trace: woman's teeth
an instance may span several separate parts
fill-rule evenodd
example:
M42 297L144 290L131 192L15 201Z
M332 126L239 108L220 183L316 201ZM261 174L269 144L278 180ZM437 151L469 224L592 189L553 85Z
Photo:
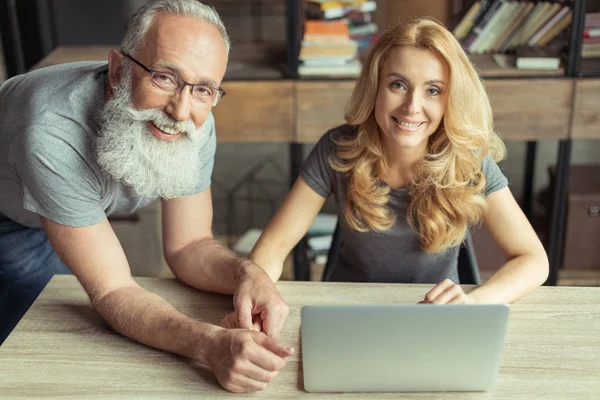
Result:
M413 129L418 127L421 123L410 123L403 121L401 121L394 117L395 122L396 122L401 125L406 127L411 128Z

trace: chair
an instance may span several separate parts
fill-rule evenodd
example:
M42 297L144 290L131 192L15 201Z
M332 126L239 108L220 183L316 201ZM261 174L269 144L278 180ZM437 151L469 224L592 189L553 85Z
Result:
M467 235L464 242L460 246L458 257L458 272L460 284L469 284L480 285L481 283L480 275L470 231L467 231ZM334 263L337 261L339 249L342 241L341 230L338 222L332 238L332 242L330 247L326 264L324 269L322 281L326 281L329 279Z

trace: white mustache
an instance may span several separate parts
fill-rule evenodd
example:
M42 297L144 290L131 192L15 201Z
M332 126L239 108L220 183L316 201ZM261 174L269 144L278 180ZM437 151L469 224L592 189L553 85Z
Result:
M183 121L176 121L161 109L152 109L138 110L128 106L127 111L133 120L143 122L152 122L157 127L162 130L167 129L174 130L185 134L189 137L196 128L192 120L190 119Z

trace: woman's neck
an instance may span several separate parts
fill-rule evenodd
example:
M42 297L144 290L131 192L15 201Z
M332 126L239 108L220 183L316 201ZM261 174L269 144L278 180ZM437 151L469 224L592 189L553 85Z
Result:
M384 149L386 160L387 170L383 172L383 180L391 187L395 189L406 187L413 177L416 166L423 158L427 147L419 148L401 148L390 143L384 143Z

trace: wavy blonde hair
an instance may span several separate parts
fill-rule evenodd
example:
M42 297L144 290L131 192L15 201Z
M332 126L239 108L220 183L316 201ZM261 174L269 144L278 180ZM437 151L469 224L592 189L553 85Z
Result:
M426 154L416 167L411 181L408 186L411 196L407 214L410 226L419 235L421 248L428 253L440 252L458 245L464 240L468 226L481 221L486 204L484 196L485 178L481 170L484 157L489 153L496 162L505 156L505 146L493 129L493 116L487 93L477 72L455 37L441 23L429 18L422 18L408 24L391 27L375 44L363 65L363 69L346 107L345 120L349 125L358 126L358 136L333 138L336 150L329 161L334 170L346 173L349 180L345 216L350 227L359 231L385 231L394 224L396 215L388 206L391 189L380 179L387 166L379 128L374 115L374 111L381 70L390 51L398 45L429 49L446 63L449 73L446 111L437 131L430 136Z

